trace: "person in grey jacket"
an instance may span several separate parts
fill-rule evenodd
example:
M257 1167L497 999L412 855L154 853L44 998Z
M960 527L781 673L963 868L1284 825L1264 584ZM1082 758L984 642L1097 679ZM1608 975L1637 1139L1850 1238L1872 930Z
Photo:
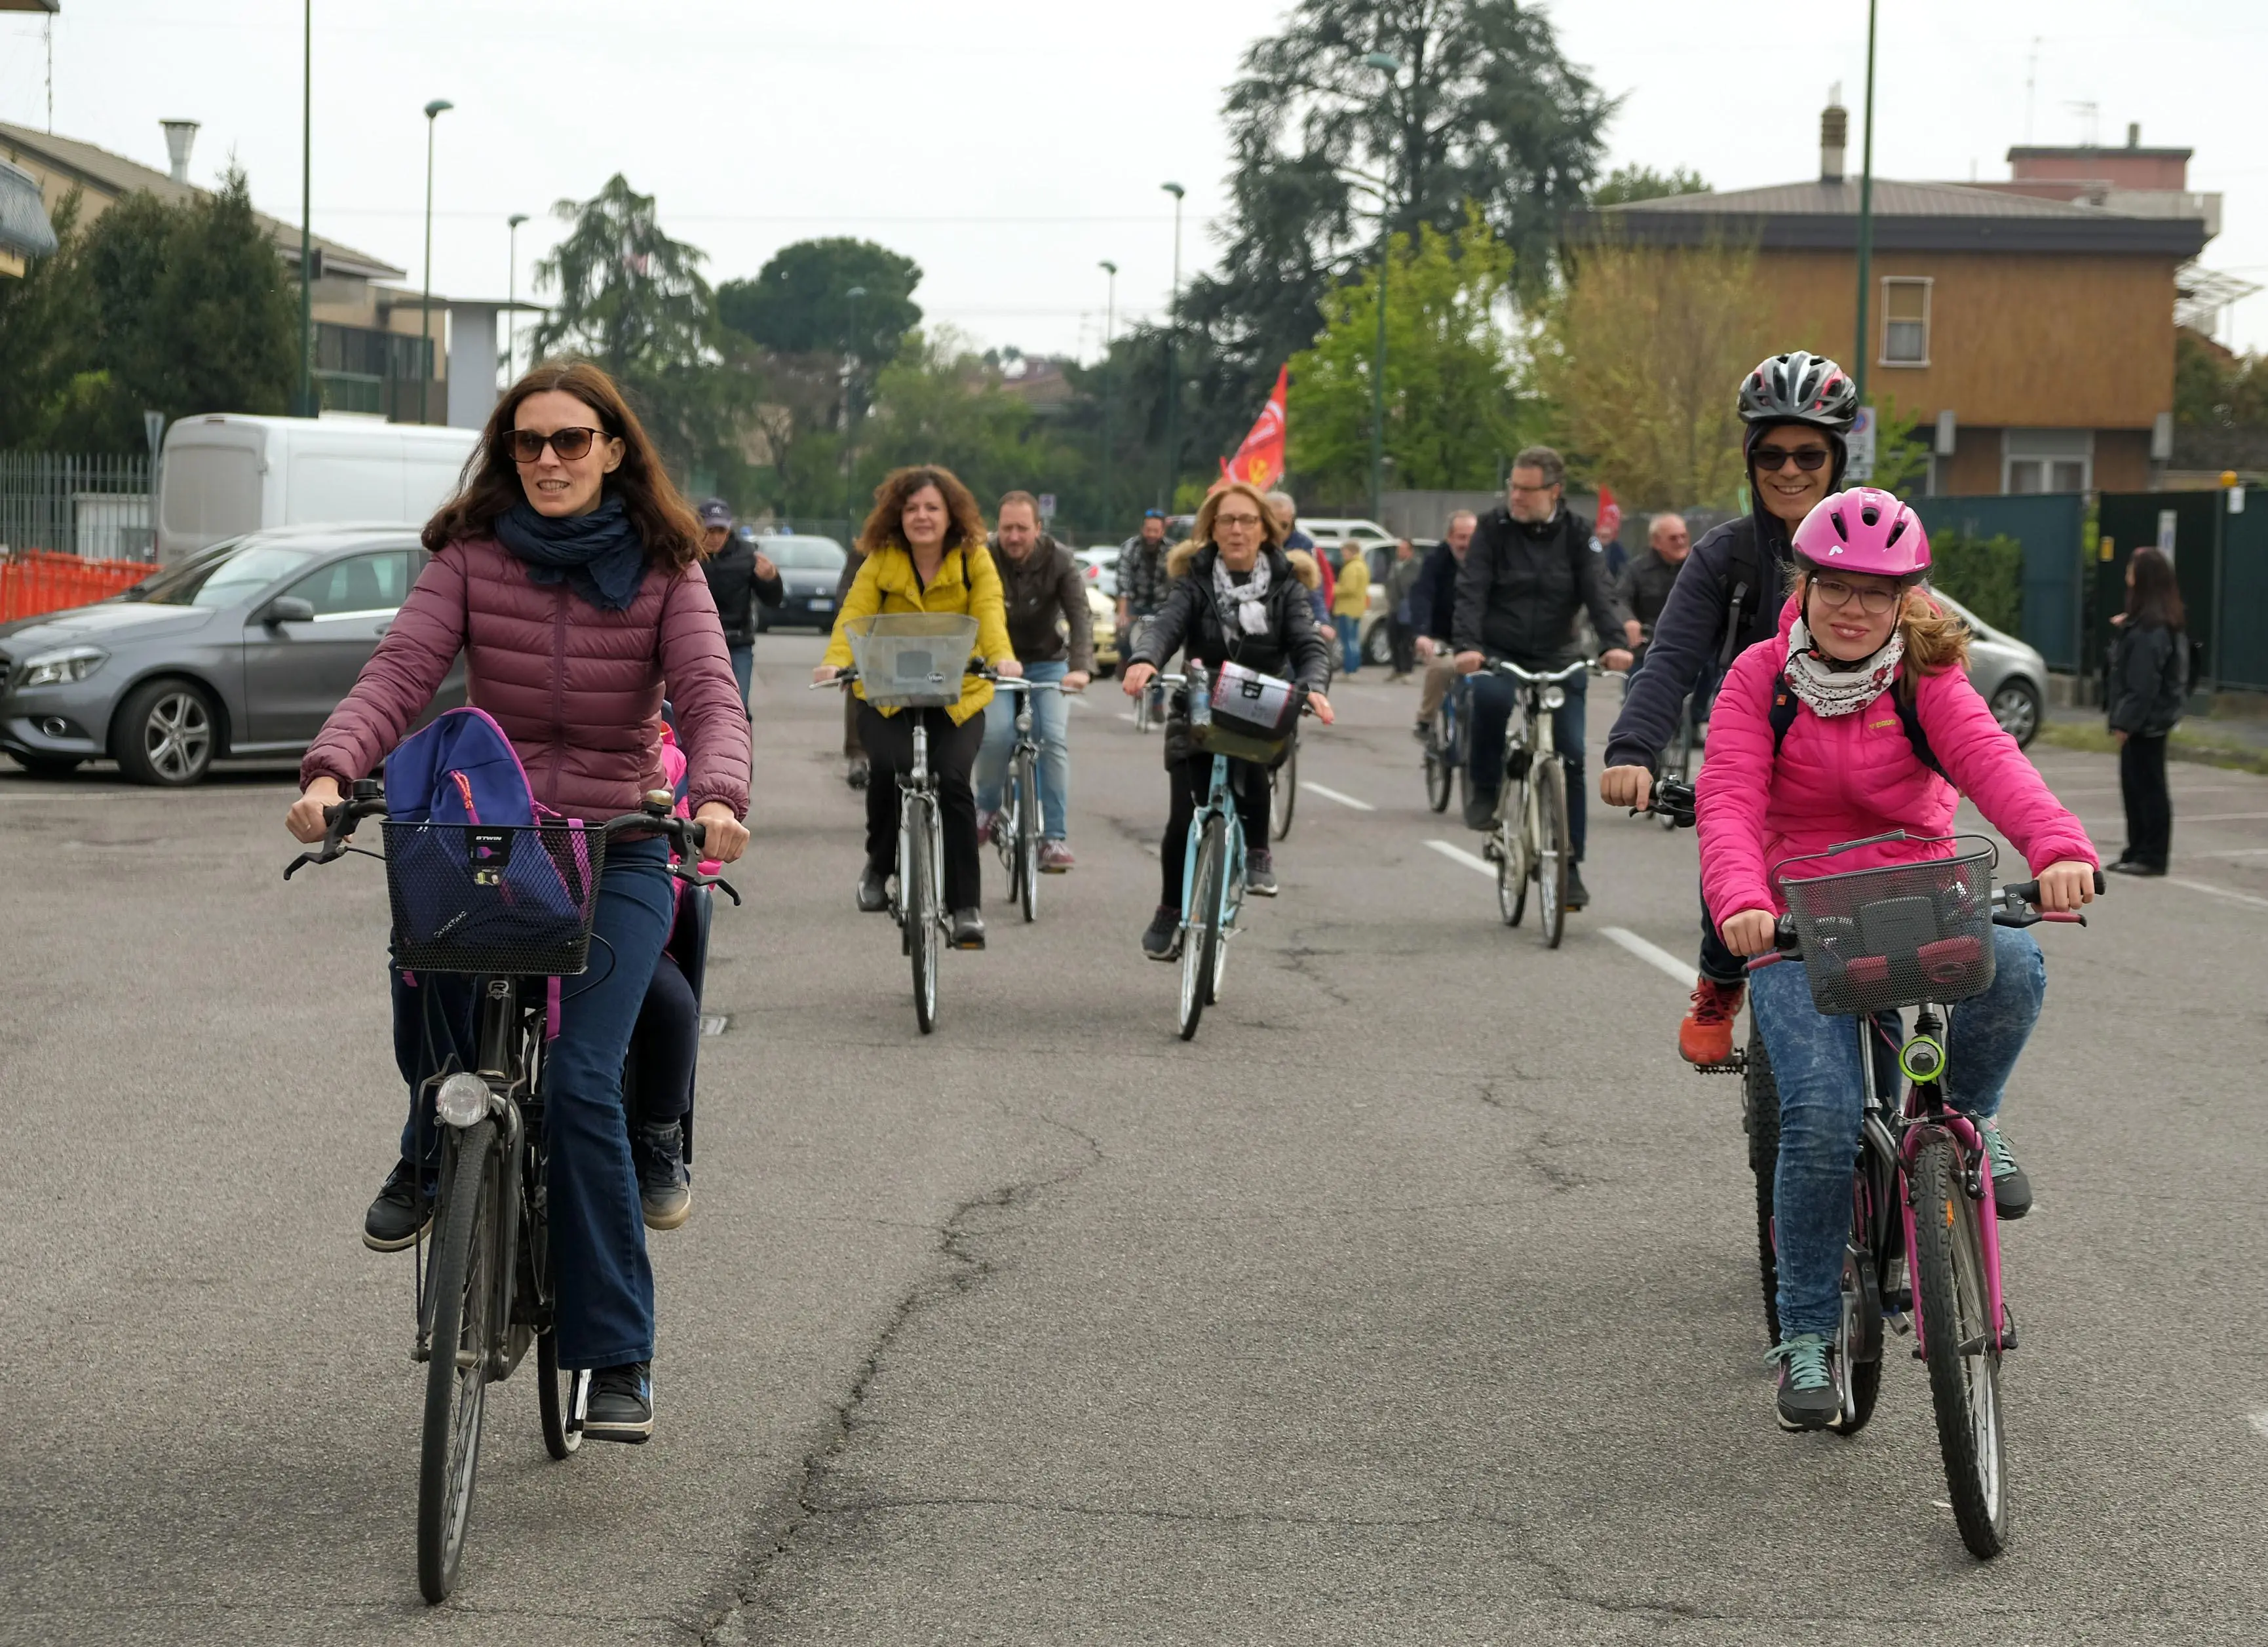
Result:
M1038 868L1044 873L1064 874L1075 865L1067 842L1069 764L1066 692L1083 691L1094 675L1093 623L1080 570L1070 551L1040 529L1037 502L1028 491L1011 491L998 501L991 552L1001 583L1011 646L1027 682L1060 683L1062 691L1034 691L1030 696L1034 728L1041 747L1038 775L1042 833ZM987 707L983 740L974 767L979 839L988 838L1014 744L1018 693L999 692Z
M2121 791L2127 820L2127 847L2110 870L2129 875L2160 877L2169 870L2172 817L2165 768L2167 739L2183 714L2188 683L2188 652L2184 610L2171 563L2155 547L2137 548L2128 561L2126 609L2112 620L2119 626L2109 661L2106 698L2110 728L2119 741Z

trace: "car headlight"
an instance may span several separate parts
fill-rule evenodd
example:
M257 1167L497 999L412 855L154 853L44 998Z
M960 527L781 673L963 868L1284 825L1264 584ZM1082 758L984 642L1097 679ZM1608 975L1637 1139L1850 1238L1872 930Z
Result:
M110 654L101 649L87 645L34 655L25 661L17 685L21 689L75 683L83 680L98 669Z

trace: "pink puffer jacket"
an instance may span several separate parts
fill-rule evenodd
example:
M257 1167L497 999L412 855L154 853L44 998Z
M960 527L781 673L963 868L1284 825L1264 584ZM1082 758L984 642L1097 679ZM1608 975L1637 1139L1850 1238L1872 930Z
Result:
M1732 665L1712 713L1697 794L1703 893L1718 922L1747 909L1786 910L1770 875L1784 859L1898 828L1918 837L1948 834L1962 794L2023 853L2033 874L2058 860L2101 861L2081 824L2061 805L1960 670L1919 676L1915 705L1932 751L1955 781L1948 785L1917 757L1888 691L1855 713L1823 719L1800 704L1775 759L1770 714L1785 666L1796 605L1792 598L1783 610L1778 637L1748 648ZM1951 847L1908 842L1866 846L1835 859L1791 866L1792 876L1837 873L1950 854Z
M536 585L523 563L491 538L450 543L428 564L347 698L334 710L300 764L301 785L325 774L344 786L372 772L423 712L460 650L466 654L468 701L494 716L519 753L538 801L570 816L599 821L635 811L644 791L666 787L659 715L666 688L689 760L688 806L720 800L743 817L750 798L751 742L712 596L697 567L674 572L652 566L628 609L606 612L573 594L567 583Z

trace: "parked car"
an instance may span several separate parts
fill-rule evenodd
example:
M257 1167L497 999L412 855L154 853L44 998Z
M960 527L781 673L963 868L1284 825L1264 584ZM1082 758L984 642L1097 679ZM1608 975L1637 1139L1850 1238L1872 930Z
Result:
M201 781L216 758L298 756L353 683L428 558L411 524L355 524L286 528L250 534L197 554L107 601L0 626L0 748L31 772L60 774L107 754L133 781L175 787ZM437 711L465 701L461 661L436 696Z
M1115 671L1122 661L1118 649L1115 599L1091 582L1085 588L1092 624L1091 632L1098 676L1107 676Z
M757 605L759 631L777 627L804 627L831 631L836 609L836 593L848 554L840 543L830 538L814 535L777 534L757 535L756 547L777 566L785 598L778 609Z
M478 438L478 430L387 424L372 421L214 414L178 419L165 434L156 535L158 559L168 564L211 544L268 528L297 524L427 520L453 491Z
M1090 591L1098 590L1105 596L1116 601L1116 575L1118 558L1121 551L1119 546L1092 546L1071 550L1074 560L1080 565L1083 579Z
M1970 681L1991 708L2000 726L2022 747L2031 742L2043 719L2047 667L2042 654L2029 645L1988 624L1941 591L1931 590L1934 598L1970 629L1971 639L1969 674Z

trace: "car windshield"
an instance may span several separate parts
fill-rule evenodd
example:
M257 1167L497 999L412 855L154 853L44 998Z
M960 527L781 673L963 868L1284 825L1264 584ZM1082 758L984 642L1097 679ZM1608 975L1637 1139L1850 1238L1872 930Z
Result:
M232 604L298 569L316 557L313 550L247 543L239 544L225 553L194 560L142 586L137 599L148 603L212 609Z
M829 541L819 539L759 538L756 544L778 567L807 570L841 571L846 558L845 552Z

